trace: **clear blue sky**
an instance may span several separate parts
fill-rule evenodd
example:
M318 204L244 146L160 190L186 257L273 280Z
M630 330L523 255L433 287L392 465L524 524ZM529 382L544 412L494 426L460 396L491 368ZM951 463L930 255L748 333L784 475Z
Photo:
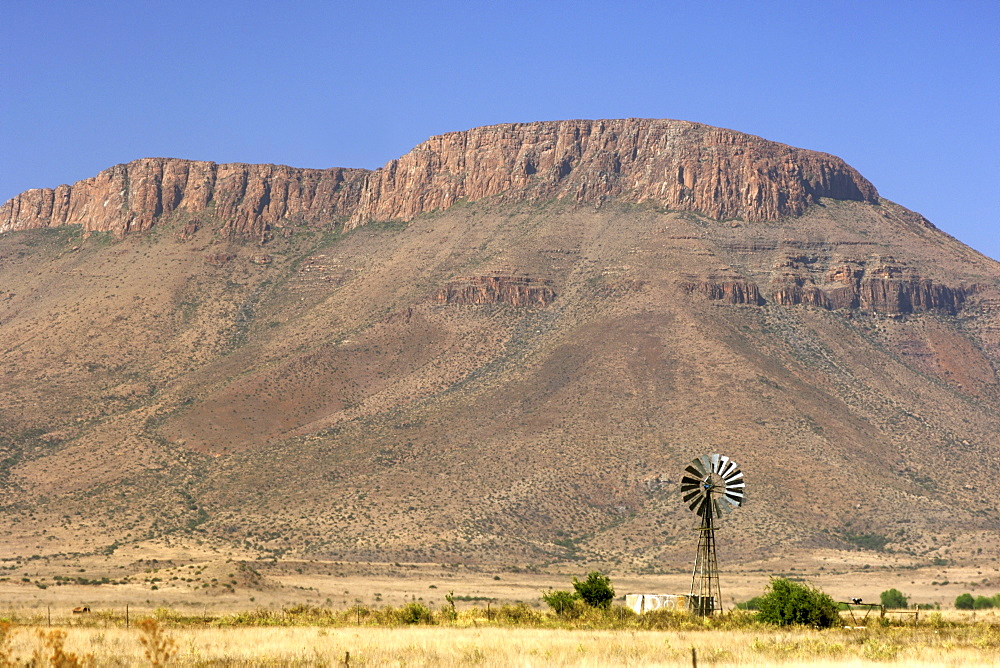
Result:
M287 164L304 167L379 166L433 134L494 123L575 118L659 117L699 121L841 156L870 179L884 196L923 214L941 228L994 258L1000 258L1000 8L998 0L794 2L703 0L641 2L535 1L478 2L164 1L108 2L1 0L0 15L0 202L31 187L51 187L88 177L111 165L146 156Z

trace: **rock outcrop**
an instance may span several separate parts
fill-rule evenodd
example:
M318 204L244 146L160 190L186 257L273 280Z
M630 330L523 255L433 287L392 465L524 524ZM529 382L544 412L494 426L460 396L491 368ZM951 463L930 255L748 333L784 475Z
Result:
M738 280L708 280L697 282L688 282L682 286L688 293L695 292L713 300L719 300L731 304L763 305L765 301L760 294L758 286L754 282Z
M858 309L870 312L894 315L935 311L953 315L961 309L969 295L975 291L974 287L951 287L936 283L931 280L917 277L906 279L865 278L853 281L850 285L826 289L813 285L790 285L776 289L772 295L772 300L779 305L807 304L830 310L845 309Z
M514 306L527 306L546 307L557 297L555 291L547 285L526 277L496 276L477 276L452 281L434 295L432 301L439 304L475 305L502 304Z
M582 120L489 126L433 137L400 158L367 175L361 201L349 224L353 226L376 220L408 220L423 212L449 207L460 199L476 200L491 196L539 200L557 198L598 205L611 198L627 202L648 202L672 209L694 211L718 220L736 218L752 222L768 221L803 213L808 205L823 197L874 202L879 197L874 187L845 162L831 155L799 149L730 130L676 120L625 119L594 121Z
M0 231L79 224L87 231L107 231L119 236L151 228L159 217L180 210L197 215L209 210L223 225L224 232L263 240L271 227L298 222L327 223L344 219L351 228L373 221L408 220L424 212L448 208L458 201L497 197L510 201L560 199L597 207L609 200L650 203L671 209L696 212L717 220L734 218L756 223L801 214L821 197L875 202L878 196L874 187L843 161L831 155L794 148L730 130L676 120L625 119L598 121L586 120L497 125L436 136L378 170L343 169L314 170L272 165L220 164L160 158L143 159L110 168L92 178L56 188L26 191L0 207Z
M80 224L85 231L110 232L118 236L151 228L160 217L178 210L198 215L210 210L222 223L226 232L253 238L263 238L271 226L294 220L331 221L347 216L355 209L360 193L360 179L366 170L343 169L315 170L273 165L225 164L149 157L110 168L89 179L51 189L37 189L24 192L0 207L0 232L14 230Z
M830 310L845 309L858 309L869 312L893 315L935 311L953 315L960 310L969 296L975 292L975 286L963 286L951 287L921 276L913 268L894 258L877 256L867 260L857 259L832 265L819 280L815 281L811 275L800 273L802 266L812 264L814 258L791 257L783 264L790 269L774 282L771 300L778 305L806 304Z

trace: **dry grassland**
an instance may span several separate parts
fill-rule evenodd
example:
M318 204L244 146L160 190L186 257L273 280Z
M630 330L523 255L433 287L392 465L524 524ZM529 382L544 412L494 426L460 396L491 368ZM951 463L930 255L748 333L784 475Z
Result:
M208 610L219 613L263 607L276 608L303 603L341 609L360 604L369 606L400 605L415 599L435 608L443 604L446 592L454 591L460 609L491 601L495 604L524 602L541 607L540 593L550 588L566 589L574 576L583 576L592 566L564 564L526 573L473 565L413 563L363 563L293 560L256 560L226 559L211 551L148 546L142 550L124 548L112 557L96 556L28 561L0 560L0 612L52 610L57 615L78 606L121 611L127 604L138 614L147 614L162 606L192 613ZM972 564L916 567L890 555L855 552L818 551L810 555L730 565L722 576L723 604L727 608L763 593L772 575L806 580L841 602L857 596L876 603L881 592L894 587L910 598L910 604L937 604L948 610L962 592L990 596L1000 593L1000 572L991 557ZM673 573L644 574L610 571L617 593L684 593L690 588L690 571L679 569ZM82 585L73 583L80 576L95 581L106 578L127 584Z
M583 630L482 627L321 628L311 627L229 628L167 628L169 666L339 666L349 654L350 666L690 666L694 648L701 666L759 666L782 665L836 666L886 665L892 666L1000 666L1000 634L996 628L981 625L945 630L928 627L848 631L771 630L651 631ZM95 666L150 665L147 645L142 644L143 633L135 629L80 627L65 627L64 656L88 657ZM39 634L52 631L28 627L13 627L7 657L18 665L40 650L43 659L51 654L51 642L47 647Z
M136 621L155 614L173 652L169 666L338 666L349 652L351 666L415 665L554 666L688 666L695 647L699 666L834 665L959 666L1000 665L1000 611L965 613L949 610L958 592L995 595L992 564L906 568L900 564L851 562L852 555L817 553L812 560L752 562L723 575L726 606L762 593L772 573L804 578L841 601L855 595L876 602L881 591L895 586L917 603L942 603L943 613L921 613L919 627L882 628L872 616L867 629L792 630L737 625L724 629L645 627L633 620L619 626L555 620L545 616L539 594L549 588L568 589L571 578L585 572L566 566L546 572L509 572L481 567L441 564L394 564L305 561L247 561L255 576L236 561L191 552L157 553L107 561L100 557L23 562L0 581L0 619L12 621L7 656L18 665L34 659L40 667L53 655L53 631L63 631L65 656L92 657L94 666L150 665ZM359 604L371 610L417 602L441 611L446 593L454 592L459 619L448 622L438 613L435 625L357 625L344 611ZM612 574L618 596L631 592L681 592L689 586L689 573L641 575ZM483 610L523 601L535 612L532 623L501 625L496 615L487 620ZM122 578L127 572L134 580L126 584L55 584L73 576ZM329 611L324 615L298 617L280 612L292 606ZM889 624L911 624L912 617L889 615ZM73 615L71 608L88 605L91 615ZM124 606L129 605L131 628L125 628ZM238 581L230 590L212 583Z

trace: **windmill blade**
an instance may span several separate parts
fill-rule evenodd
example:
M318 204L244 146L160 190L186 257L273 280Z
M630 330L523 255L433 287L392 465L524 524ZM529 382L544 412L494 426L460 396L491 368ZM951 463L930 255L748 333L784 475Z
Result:
M733 475L732 475L727 478L723 478L722 482L726 483L726 487L731 487L734 485L738 485L743 482L743 471L738 471Z
M731 511L731 509L719 499L716 499L714 503L717 511L717 517L721 517L725 514Z
M684 474L693 478L702 479L709 473L701 469L699 460L695 460L684 469Z
M711 457L708 455L704 455L696 460L701 462L701 468L705 471L704 475L708 475L712 470L712 466Z
M727 496L721 497L734 508L742 506L745 502L745 497L736 498Z
M723 496L734 500L741 503L745 496L744 491L740 490L726 490Z
M695 487L700 487L701 483L701 479L690 476L683 476L681 482L681 487L682 491Z
M728 467L731 461L728 457L723 455L719 455L718 463L716 467L715 472L721 476Z
M720 469L719 474L724 479L731 475L734 471L738 471L739 467L737 463L732 460L727 458L727 464Z
M699 504L700 504L707 495L700 489L696 489L684 494L682 498L684 502L688 504L693 509Z
M721 477L728 483L731 482L735 482L743 479L743 474L738 467Z
M732 498L724 495L721 499L725 503L724 507L729 511L733 510L741 505L741 501Z
M700 491L696 490L685 495L682 498L683 501L693 508L700 500L704 495Z
M699 458L691 461L685 469L685 472L697 478L703 478L710 472L704 467L703 463Z
M719 472L720 459L721 455L715 453L711 455L710 454L711 471L715 473Z

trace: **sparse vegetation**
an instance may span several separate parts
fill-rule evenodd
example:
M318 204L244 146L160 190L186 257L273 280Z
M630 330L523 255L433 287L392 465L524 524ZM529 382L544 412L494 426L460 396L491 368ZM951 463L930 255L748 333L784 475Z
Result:
M177 651L176 642L173 638L167 635L158 621L154 619L143 619L137 625L141 633L140 642L144 649L144 655L154 668L160 668L166 665L173 658Z

